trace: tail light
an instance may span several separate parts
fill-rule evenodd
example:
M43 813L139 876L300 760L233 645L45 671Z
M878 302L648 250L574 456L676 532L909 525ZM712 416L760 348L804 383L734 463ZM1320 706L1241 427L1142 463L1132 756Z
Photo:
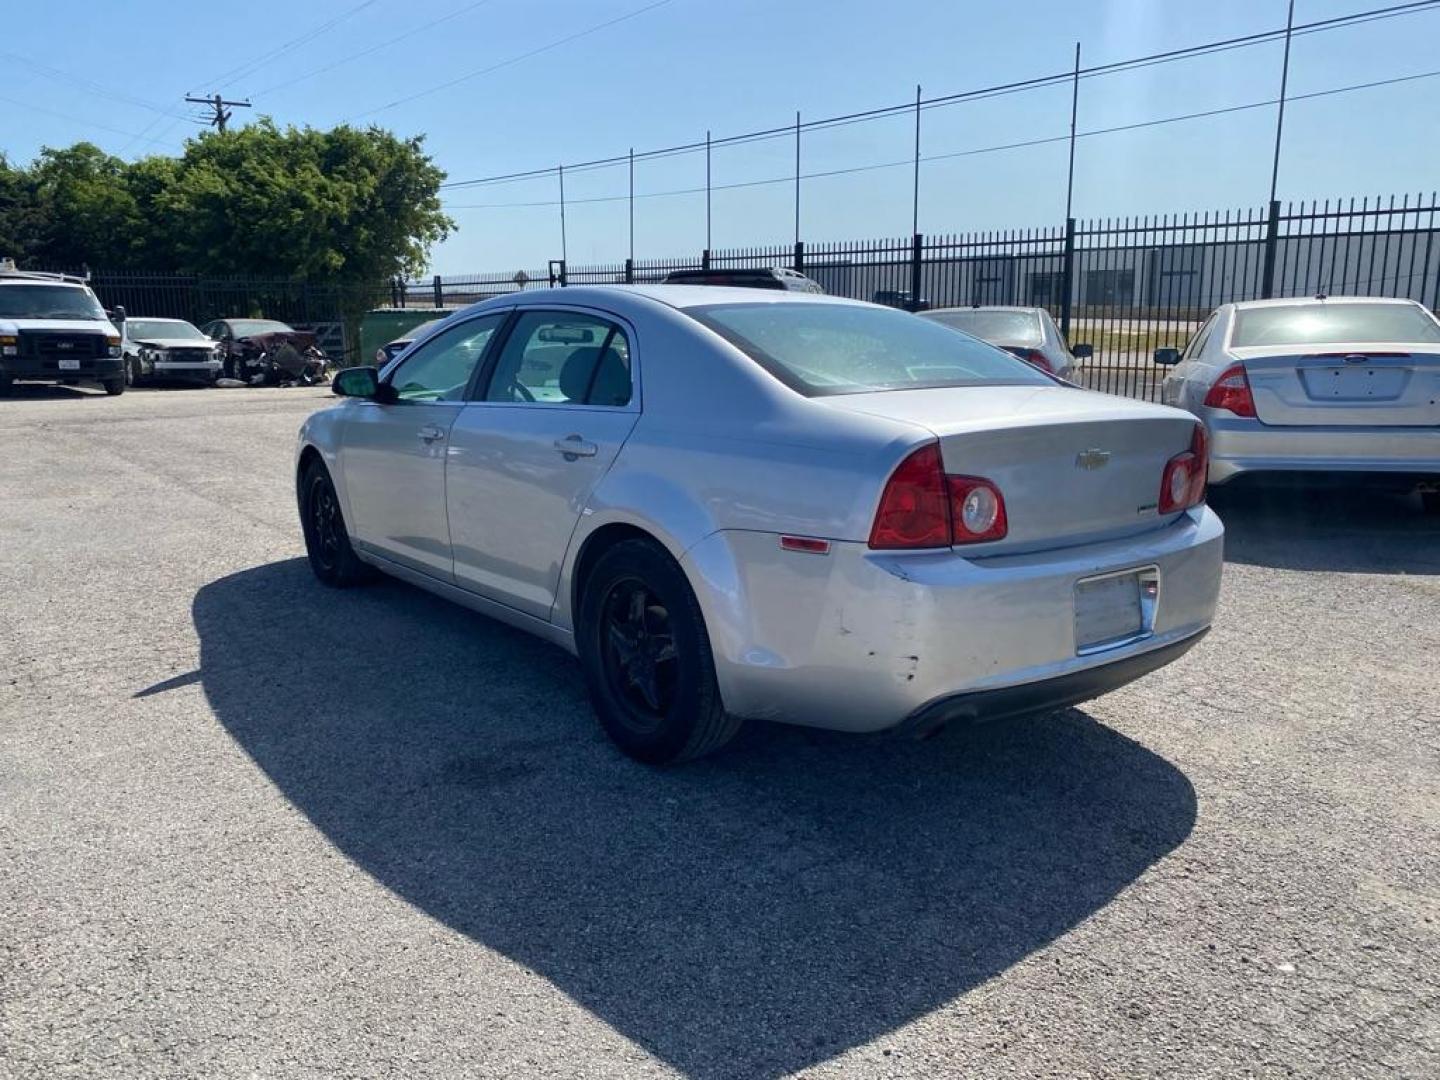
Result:
M1234 364L1225 370L1210 389L1204 401L1204 406L1228 410L1238 416L1253 418L1257 415L1247 375L1242 364Z
M1018 358L1050 374L1055 374L1053 367L1043 353L1035 349L1015 346L1005 348Z
M1008 527L1004 498L997 486L984 478L944 474L939 443L930 443L912 452L893 472L882 494L868 545L875 549L931 548L998 540L1006 535Z
M1208 437L1203 424L1196 424L1193 429L1190 449L1167 461L1163 474L1158 509L1160 515L1186 510L1204 502L1208 477Z

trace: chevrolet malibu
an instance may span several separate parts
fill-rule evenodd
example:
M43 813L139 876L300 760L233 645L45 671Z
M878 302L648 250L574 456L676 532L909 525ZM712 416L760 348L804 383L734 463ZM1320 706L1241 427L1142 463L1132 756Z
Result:
M898 728L924 733L950 720L1040 713L1095 697L1170 662L1194 645L1210 626L1219 588L1223 527L1204 501L1207 452L1203 425L1181 411L1070 388L1000 349L901 311L815 294L669 285L653 287L578 287L495 298L469 308L385 366L342 371L333 387L346 401L310 417L300 431L295 478L310 566L324 584L348 587L382 571L551 640L578 655L601 726L625 752L650 763L677 761L719 748L747 717L861 732Z

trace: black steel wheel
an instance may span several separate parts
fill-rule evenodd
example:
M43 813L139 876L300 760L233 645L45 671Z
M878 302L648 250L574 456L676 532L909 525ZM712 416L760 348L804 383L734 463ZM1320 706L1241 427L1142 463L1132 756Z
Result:
M301 480L300 511L309 562L317 578L326 585L343 588L362 583L373 577L373 570L356 556L349 539L337 493L326 468L317 459L308 466Z
M660 545L649 540L624 540L602 554L584 583L577 623L577 644L594 707L607 734L627 754L646 763L663 764L697 757L719 748L737 732L741 722L724 711L715 677L713 658L700 607L681 568Z

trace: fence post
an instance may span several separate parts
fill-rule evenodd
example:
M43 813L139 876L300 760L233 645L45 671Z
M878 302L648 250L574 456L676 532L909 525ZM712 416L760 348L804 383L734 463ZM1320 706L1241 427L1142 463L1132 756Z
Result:
M1265 249L1261 290L1261 299L1271 299L1274 294L1274 283L1278 237L1279 214L1280 202L1272 199L1270 203L1265 240Z
M804 241L797 240L794 245L793 268L800 273L804 273Z
M1061 325L1059 329L1068 346L1070 339L1070 328L1072 309L1072 300L1074 288L1074 263L1076 230L1074 217L1069 217L1066 222L1061 289Z
M917 232L912 236L912 246L910 276L910 301L908 305L910 311L919 311L921 298L922 263L923 235Z
M633 258L627 258L625 261L624 280L626 284L634 284L634 275Z
M701 268L705 270L709 270L711 265L711 252L709 248L702 250Z
M437 309L443 308L443 294L442 279L440 275L435 275L433 279L433 294L434 308Z

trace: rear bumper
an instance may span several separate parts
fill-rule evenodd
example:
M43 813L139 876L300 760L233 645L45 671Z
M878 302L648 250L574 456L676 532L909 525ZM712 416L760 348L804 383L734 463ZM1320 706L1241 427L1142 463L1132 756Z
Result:
M1132 538L1031 554L968 558L954 551L906 554L872 552L864 543L834 542L826 556L782 551L774 534L732 531L713 534L687 552L683 564L704 612L723 701L737 715L850 731L891 729L943 701L969 701L956 707L1010 710L1014 702L1066 704L1111 689L1179 655L1212 622L1221 576L1223 527L1214 513L1204 508L1181 515L1171 524ZM1078 580L1111 572L1150 567L1159 575L1159 593L1149 633L1137 640L1080 655L1076 639L1074 597Z
M1048 712L1075 705L1102 695L1163 667L1187 652L1209 632L1207 627L1189 636L1141 653L1037 682L952 695L930 703L914 713L901 725L904 729L921 733L954 720L1001 720Z
M1440 474L1440 428L1282 427L1265 425L1256 420L1230 416L1204 416L1211 442L1210 483L1222 484L1241 474L1260 472L1328 472Z

